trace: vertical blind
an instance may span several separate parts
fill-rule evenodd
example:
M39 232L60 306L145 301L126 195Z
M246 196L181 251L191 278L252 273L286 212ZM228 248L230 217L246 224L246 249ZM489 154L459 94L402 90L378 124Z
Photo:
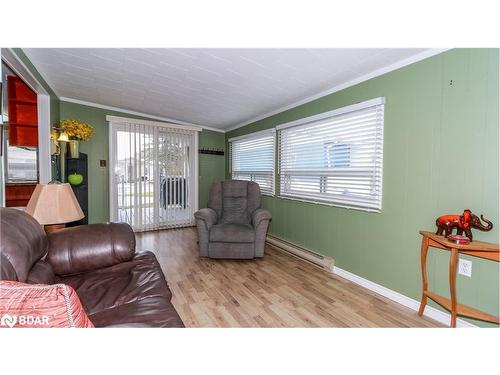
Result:
M110 175L111 189L111 221L128 222L135 231L143 231L192 225L196 199L195 192L196 175L194 170L195 164L195 143L198 131L130 122L111 123L110 132L112 169Z
M380 212L382 203L383 136L384 114L384 98L378 98L298 121L278 126L279 136L279 159L280 195L307 200L325 202L344 207L356 208Z
M271 131L267 131L255 133L249 136L234 138L229 140L231 169L231 175L232 179L255 181L259 184L262 193L267 194L274 194L275 136L275 129Z

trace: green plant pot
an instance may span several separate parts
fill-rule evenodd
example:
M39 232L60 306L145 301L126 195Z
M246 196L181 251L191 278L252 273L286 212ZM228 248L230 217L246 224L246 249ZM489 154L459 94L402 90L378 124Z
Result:
M68 175L68 180L71 185L76 185L74 186L81 184L83 181L83 175L75 173Z

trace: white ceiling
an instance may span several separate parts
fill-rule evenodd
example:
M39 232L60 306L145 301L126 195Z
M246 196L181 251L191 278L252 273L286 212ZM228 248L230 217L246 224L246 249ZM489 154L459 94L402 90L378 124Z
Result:
M431 50L421 49L24 49L25 53L58 96L139 112L168 119L226 130L266 116L284 108L365 76L413 61L429 54Z

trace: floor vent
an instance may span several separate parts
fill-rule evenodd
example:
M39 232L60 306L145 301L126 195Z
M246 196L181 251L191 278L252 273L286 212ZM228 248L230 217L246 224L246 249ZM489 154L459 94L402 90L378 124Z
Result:
M266 239L266 243L277 249L283 251L308 262L314 264L312 265L318 266L327 271L333 273L334 267L334 259L330 257L324 256L303 247L296 245L284 240L277 237L271 235L267 235Z

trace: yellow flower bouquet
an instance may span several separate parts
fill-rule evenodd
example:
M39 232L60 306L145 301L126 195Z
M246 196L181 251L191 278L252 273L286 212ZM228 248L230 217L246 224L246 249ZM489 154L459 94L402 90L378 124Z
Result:
M67 134L70 140L79 140L88 141L94 134L94 128L89 124L85 122L79 120L71 119L60 120L60 129Z

